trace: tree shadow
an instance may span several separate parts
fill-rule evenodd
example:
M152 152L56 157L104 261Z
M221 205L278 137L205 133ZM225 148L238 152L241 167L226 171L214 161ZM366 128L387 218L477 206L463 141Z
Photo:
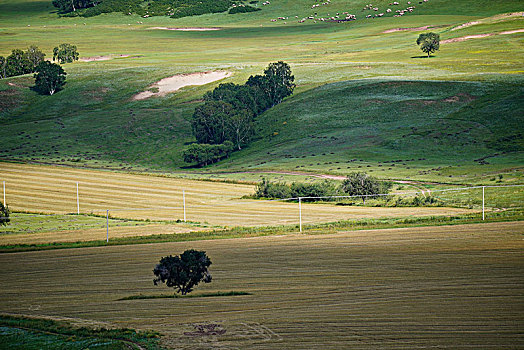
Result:
M426 55L422 55L424 56L413 56L410 58L430 58L435 57L437 56L431 55L429 57Z

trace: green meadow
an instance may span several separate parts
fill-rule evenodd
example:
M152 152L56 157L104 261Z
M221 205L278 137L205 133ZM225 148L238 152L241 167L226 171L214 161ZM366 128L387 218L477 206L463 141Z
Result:
M81 58L107 56L109 60L71 63L63 65L68 74L66 88L54 97L42 96L31 90L33 79L30 75L0 80L0 117L3 134L0 140L0 157L5 159L124 170L204 173L254 170L296 170L343 175L349 171L366 170L381 178L404 178L452 183L481 183L494 174L504 174L504 180L521 181L523 93L522 82L523 58L522 33L524 18L521 14L507 15L520 10L519 1L430 1L416 5L414 12L403 16L366 19L362 1L337 1L314 9L305 1L275 1L255 13L231 15L219 14L173 19L162 17L145 18L115 13L89 18L60 18L49 1L0 1L0 54L7 56L12 49L37 44L50 58L53 47L64 41L77 45ZM190 125L192 112L201 102L202 95L222 82L243 83L251 74L260 74L267 63L283 59L291 65L297 85L294 95L257 118L257 134L253 143L227 161L200 169L189 168L181 157L184 146L194 141ZM224 69L234 74L229 78L202 86L190 86L166 96L135 101L132 97L160 79L176 74ZM421 30L386 31L397 28L418 28L429 26L445 40L472 35L495 34L491 36L444 44L431 58L425 58L414 42ZM318 17L346 11L357 15L357 20L341 23L299 20L318 12ZM201 27L220 27L216 31L180 31L152 28ZM375 3L383 12L389 6L387 0ZM473 21L480 23L453 30L457 26ZM270 22L281 15L289 19ZM392 167L386 162L403 160Z

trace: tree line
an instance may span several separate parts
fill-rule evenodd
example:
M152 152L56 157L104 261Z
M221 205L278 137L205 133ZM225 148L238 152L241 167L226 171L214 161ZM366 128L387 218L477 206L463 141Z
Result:
M66 73L60 65L45 60L45 54L36 45L32 45L25 51L18 49L13 49L11 54L8 57L0 56L0 78L4 78L32 73L34 73L35 81L35 90L43 94L52 95L64 86ZM79 56L76 46L71 44L63 43L53 49L53 60L61 64L68 63L78 60Z
M231 0L153 0L145 2L144 0L53 0L52 3L59 11L63 16L73 17L77 16L88 17L96 16L103 13L121 12L125 14L129 14L134 13L143 17L158 16L169 16L172 18L178 18L213 13L221 13L229 10L230 14L250 12L261 10L241 3L243 1Z
M189 146L183 153L184 161L201 165L207 165L228 157L235 150L239 150L248 145L254 135L254 121L258 115L281 102L286 97L291 95L295 89L294 77L288 64L282 61L270 63L262 75L250 76L246 83L242 85L230 83L221 84L213 90L204 95L204 104L196 108L192 117L192 130L198 144Z
M334 181L325 180L321 182L311 183L294 182L290 184L271 182L264 178L257 186L253 198L285 199L302 197L304 201L318 201L323 199L317 197L347 196L361 196L364 204L367 196L373 198L377 195L382 194L387 194L392 187L392 183L388 181L381 181L363 172L354 172L347 175L347 177L338 186ZM305 197L315 197L317 198L303 198ZM329 198L324 198L323 200L329 200Z

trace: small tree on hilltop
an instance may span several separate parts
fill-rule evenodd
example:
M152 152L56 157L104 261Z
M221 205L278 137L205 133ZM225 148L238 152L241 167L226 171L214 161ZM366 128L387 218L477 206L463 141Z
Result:
M0 225L6 226L10 221L9 215L10 217L10 211L7 205L3 206L5 205L1 202L0 203Z
M61 89L65 83L65 75L67 74L60 65L52 63L48 61L43 61L35 68L36 74L34 75L35 79L35 88L43 94L47 94L52 95L57 91Z
M156 286L159 282L166 283L167 286L175 288L175 291L184 295L192 291L194 286L198 285L202 280L205 284L211 282L212 278L208 271L208 267L211 265L211 261L204 251L197 251L192 249L184 251L180 256L172 256L162 257L159 264L157 264L153 271L156 277L153 281Z
M375 178L363 172L354 172L349 174L342 184L342 191L346 193L351 196L361 196L365 205L365 198L369 196L372 197L379 194L388 192L392 184L388 182L382 183Z
M79 54L75 45L64 43L65 44L61 44L53 49L53 61L57 60L60 64L69 63L79 59Z
M426 53L427 53L429 59L431 53L435 52L435 51L439 50L440 38L439 34L433 33L434 32L430 32L428 33L424 33L420 34L417 40L417 45L419 45L421 50Z

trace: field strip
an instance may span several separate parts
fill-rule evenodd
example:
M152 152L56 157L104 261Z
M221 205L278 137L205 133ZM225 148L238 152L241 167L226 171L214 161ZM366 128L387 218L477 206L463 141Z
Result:
M208 223L213 225L240 226L297 224L299 220L298 203L242 199L241 197L254 192L253 186L181 179L68 168L66 172L62 172L63 167L0 163L0 180L6 179L6 198L11 210L48 213L73 213L77 212L76 193L76 182L79 181L79 195L80 213L105 213L108 209L113 217L132 219L171 220L183 219L182 189L185 189L187 220ZM453 215L471 212L467 209L439 207L380 207L338 206L327 204L302 203L302 219L304 223L328 222L349 219L422 216L435 215Z

